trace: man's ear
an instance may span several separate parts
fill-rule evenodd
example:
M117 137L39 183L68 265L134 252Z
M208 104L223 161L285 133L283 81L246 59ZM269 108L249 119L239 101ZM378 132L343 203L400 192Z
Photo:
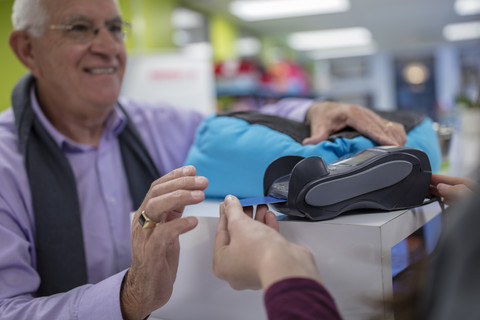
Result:
M10 46L16 56L22 63L26 67L35 75L38 71L36 67L36 62L34 58L32 47L32 37L27 31L23 30L16 30L11 33L9 41Z

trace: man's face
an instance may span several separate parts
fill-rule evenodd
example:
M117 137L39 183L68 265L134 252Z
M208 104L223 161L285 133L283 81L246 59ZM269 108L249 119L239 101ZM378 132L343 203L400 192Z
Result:
M86 106L83 111L77 110L77 112L88 112L89 107L96 108L111 107L117 99L120 92L126 63L126 53L123 41L116 39L109 30L105 26L119 25L121 19L119 11L113 0L45 0L44 5L49 13L42 37L32 39L32 52L36 66L31 69L38 81L38 89L42 102L56 106L62 103L65 107ZM99 29L98 33L89 41L80 41L72 36L72 32L61 28L50 29L53 26L71 26L82 27L90 25Z

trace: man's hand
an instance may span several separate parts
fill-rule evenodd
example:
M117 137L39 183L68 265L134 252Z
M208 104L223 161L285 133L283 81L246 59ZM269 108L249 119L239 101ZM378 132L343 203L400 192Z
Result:
M405 144L406 140L406 133L402 124L386 120L381 117L371 110L357 105L353 105L334 102L325 101L316 103L308 110L306 118L311 127L311 137L304 139L303 144L316 144L327 139L328 136L343 129L348 126L355 129L361 134L373 140L381 145L388 145L401 146Z
M267 288L274 283L283 279L295 277L311 278L320 282L320 277L313 256L310 251L305 248L292 243L285 239L278 231L278 223L274 214L267 210L267 206L258 206L255 220L251 219L254 210L250 207L244 211L238 199L228 195L220 206L220 218L217 230L214 249L213 268L214 273L218 278L228 281L231 287L237 290Z
M121 305L124 318L130 320L143 319L153 311L164 305L171 296L178 266L179 252L179 235L192 230L199 221L194 217L181 218L185 206L202 202L205 196L203 191L208 185L208 180L204 177L197 177L195 167L187 166L173 171L153 182L142 204L135 214L132 226L132 263L123 281L121 293ZM143 211L150 220L158 223L152 228L143 228L137 220Z

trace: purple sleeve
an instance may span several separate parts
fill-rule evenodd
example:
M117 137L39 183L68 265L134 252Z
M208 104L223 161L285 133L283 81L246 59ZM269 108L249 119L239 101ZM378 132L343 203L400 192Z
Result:
M128 112L132 120L135 124L147 147L153 160L157 165L159 171L163 174L167 173L183 165L187 157L189 151L194 142L197 129L200 124L204 119L205 115L193 110L182 109L162 103L144 102L123 98L119 100Z
M314 101L309 99L295 98L285 98L273 104L268 104L259 109L261 113L270 114L285 117L294 120L302 122L304 121L306 113Z
M341 317L333 299L324 286L314 280L303 278L292 278L279 281L268 288L265 294L264 299L265 305L269 320L286 320L290 319L307 320L339 320Z

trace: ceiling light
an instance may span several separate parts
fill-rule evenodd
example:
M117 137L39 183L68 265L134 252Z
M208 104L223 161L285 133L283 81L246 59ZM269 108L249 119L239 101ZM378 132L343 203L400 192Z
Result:
M319 1L305 0L239 0L231 2L230 6L230 12L240 18L247 21L262 20L285 18L290 17L332 13L346 11L349 9L350 5L349 0L317 0Z
M455 10L458 15L462 15L462 16L466 15L470 15L479 14L480 12L480 1L478 0L457 0L454 5Z
M299 51L345 47L364 46L371 44L372 40L371 32L367 29L362 27L356 27L352 28L335 29L316 31L312 31L293 33L289 35L287 41L290 47Z
M446 25L443 29L443 34L446 39L450 41L454 41L467 40L473 39L480 38L480 22L468 22L464 23L459 23Z

